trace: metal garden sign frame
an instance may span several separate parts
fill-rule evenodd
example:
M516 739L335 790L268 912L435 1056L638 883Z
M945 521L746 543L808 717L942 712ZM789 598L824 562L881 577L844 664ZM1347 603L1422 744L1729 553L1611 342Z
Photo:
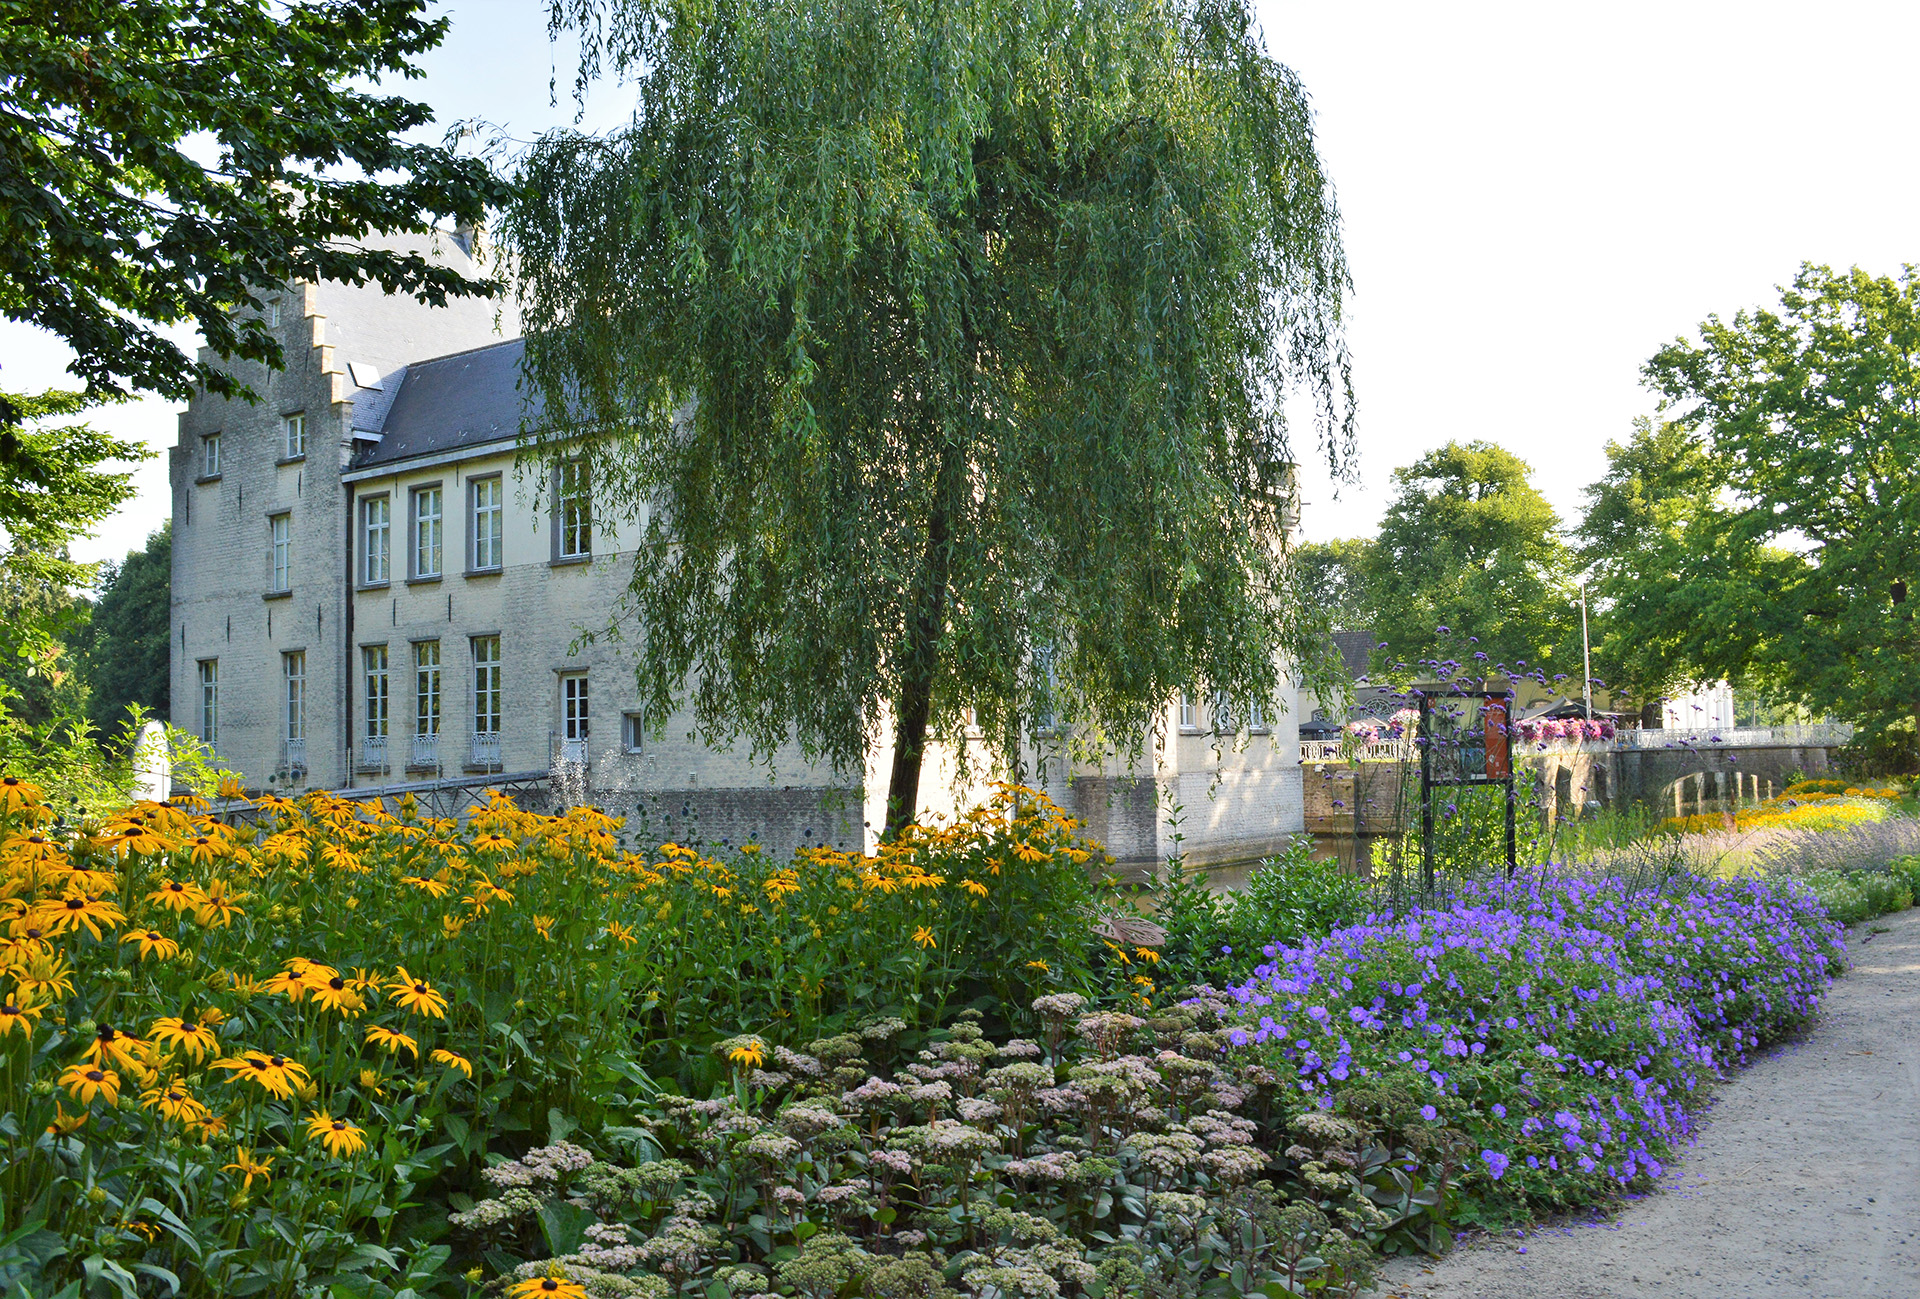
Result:
M1417 742L1420 750L1423 884L1429 895L1434 887L1434 790L1436 786L1501 785L1505 791L1505 841L1507 874L1511 877L1517 866L1517 803L1511 736L1515 696L1513 689L1477 689L1436 681L1415 686L1419 714ZM1481 700L1476 726L1445 736L1436 735L1434 702L1448 699ZM1448 750L1444 760L1435 752L1443 746Z

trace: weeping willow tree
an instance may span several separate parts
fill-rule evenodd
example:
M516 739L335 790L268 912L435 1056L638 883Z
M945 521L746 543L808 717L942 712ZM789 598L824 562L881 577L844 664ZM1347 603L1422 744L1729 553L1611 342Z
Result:
M582 37L581 81L619 75L637 90L631 122L603 137L557 131L526 150L502 236L517 265L531 385L543 401L542 451L591 464L597 512L645 519L644 544L616 624L643 628L638 685L652 717L691 702L703 736L767 755L787 738L845 771L892 725L888 833L913 815L926 743L978 724L1014 762L1035 729L1070 724L1077 736L1139 748L1152 710L1184 689L1277 703L1283 663L1312 653L1308 622L1287 580L1283 541L1295 494L1284 406L1311 410L1318 451L1340 470L1352 452L1352 400L1340 310L1349 286L1332 192L1316 153L1308 100L1293 73L1270 57L1240 0L554 0L552 23Z

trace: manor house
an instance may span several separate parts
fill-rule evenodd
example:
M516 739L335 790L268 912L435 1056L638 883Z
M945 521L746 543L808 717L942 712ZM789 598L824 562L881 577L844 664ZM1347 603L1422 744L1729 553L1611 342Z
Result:
M881 743L859 777L836 779L791 749L764 766L699 741L680 717L656 729L640 714L626 646L580 635L605 626L630 576L639 525L610 523L594 511L593 485L575 466L543 464L521 451L522 421L538 420L520 385L521 344L511 306L465 300L434 308L378 288L328 282L302 285L266 304L264 318L285 347L286 368L231 363L261 399L256 405L201 393L182 414L170 464L174 529L171 614L173 718L259 789L349 789L545 772L563 761L584 770L589 798L663 838L756 841L779 853L809 842L869 847L883 818L890 750ZM1304 826L1295 718L1179 700L1140 760L1078 767L1041 747L1028 755L1050 793L1128 866L1152 866L1178 844L1194 863L1244 863L1279 848ZM922 808L945 813L971 794L955 777L962 755L934 750L925 768ZM430 253L476 272L467 238L438 237Z

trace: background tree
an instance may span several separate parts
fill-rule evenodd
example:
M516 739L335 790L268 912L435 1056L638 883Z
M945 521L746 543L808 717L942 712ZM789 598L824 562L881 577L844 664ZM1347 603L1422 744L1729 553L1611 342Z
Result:
M1301 596L1333 629L1358 630L1371 628L1374 614L1365 579L1372 563L1375 544L1372 538L1353 538L1301 544L1292 551L1291 558Z
M1726 525L1718 499L1723 477L1696 435L1677 425L1640 416L1627 443L1607 443L1608 469L1586 492L1588 506L1576 533L1578 565L1589 575L1595 674L1621 692L1651 703L1703 678L1700 621L1724 591L1701 584L1703 560Z
M1297 383L1313 391L1324 453L1340 463L1353 431L1339 314L1348 276L1301 86L1267 54L1238 0L865 0L717 8L690 0L555 0L554 23L580 31L587 78L606 62L638 85L633 123L605 138L549 134L526 155L504 234L518 260L529 373L547 403L546 447L593 462L600 509L651 512L625 608L645 630L639 687L657 717L688 685L704 733L766 753L790 736L843 769L857 768L882 717L895 728L888 832L913 814L927 735L959 737L969 708L1010 759L1041 718L1067 720L1088 744L1139 744L1150 710L1186 688L1275 701L1281 653L1317 650L1288 588L1281 542L1294 493L1281 399Z
M169 717L169 635L171 522L152 534L142 550L129 553L121 563L104 563L84 640L78 646L86 657L92 720L103 731L117 730L125 720L129 704L138 704L163 721Z
M1688 530L1691 567L1671 623L1690 618L1700 672L1731 679L1758 672L1815 712L1848 716L1875 734L1920 725L1920 632L1913 621L1920 559L1920 272L1908 265L1895 277L1874 277L1857 268L1843 273L1808 264L1781 294L1781 308L1708 317L1697 341L1677 340L1648 361L1645 377L1671 404L1673 423L1695 437L1725 488L1725 502L1710 524Z
M1500 667L1571 679L1570 693L1578 695L1581 668L1577 606L1568 554L1554 509L1531 483L1528 464L1491 442L1451 442L1394 473L1395 496L1385 513L1366 573L1366 586L1374 611L1372 628L1386 649L1378 652L1388 663L1460 659L1473 676Z
M87 696L81 662L68 650L68 639L83 634L88 610L73 594L92 581L95 566L71 560L67 545L111 515L133 492L130 473L102 470L104 463L141 461L151 454L144 446L105 435L83 423L63 423L92 404L82 394L52 391L33 395L0 394L0 446L5 449L6 471L0 473L0 532L5 544L0 560L0 679L8 684L5 707L30 727L85 717Z
M360 243L370 232L424 233L438 216L476 223L502 191L482 162L402 138L432 118L427 105L369 91L383 75L419 76L412 60L445 37L447 18L426 19L424 0L0 0L6 55L0 71L0 313L54 332L78 353L71 368L95 393L146 389L184 402L197 386L232 396L245 389L229 372L189 357L155 328L191 320L214 355L282 364L281 348L255 313L231 313L296 278L376 282L430 302L498 289L419 256L369 248Z

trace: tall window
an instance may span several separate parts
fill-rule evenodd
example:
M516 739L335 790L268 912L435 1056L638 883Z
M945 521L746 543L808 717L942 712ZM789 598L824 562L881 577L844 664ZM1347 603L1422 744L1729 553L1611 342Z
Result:
M576 558L591 555L590 484L588 465L581 461L570 461L560 464L556 497L556 511L558 530L558 554L560 558Z
M391 579L391 502L387 495L368 497L363 503L363 581L367 584L384 584Z
M441 727L441 676L440 643L436 640L415 643L416 693L416 736L437 736Z
M502 479L496 476L471 480L472 524L472 567L477 570L498 569L502 564L503 514Z
M1270 729L1265 718L1263 702L1256 697L1249 702L1247 709L1247 722L1248 730L1252 733L1265 733Z
M306 454L306 421L303 411L287 415L284 419L285 441L285 454L288 459L302 457Z
M414 489L412 496L413 524L413 577L439 577L442 572L442 490L438 485Z
M388 734L390 706L389 653L387 645L363 647L363 661L366 691L366 737L373 739L384 739Z
M1196 709L1192 696L1184 691L1180 697L1178 709L1178 727L1182 730L1190 730L1197 729Z
M1213 728L1216 735L1225 736L1237 735L1239 723L1234 713L1230 698L1223 692L1215 694L1212 703Z
M220 433L215 433L203 437L203 455L202 476L211 478L221 475L220 458Z
M199 738L208 745L217 743L218 703L218 662L214 659L198 661L198 676L200 695Z
M304 651L283 652L283 673L285 689L285 739L296 742L304 739L305 667Z
M265 301L263 309L263 317L266 324L270 327L277 327L281 320L281 299L277 296L270 296Z
M474 665L474 734L479 735L497 734L501 727L501 675L500 638L496 636L473 637L472 646Z
M563 738L570 742L570 747L577 745L583 749L590 732L590 720L588 678L585 674L573 674L562 677Z
M290 590L291 537L291 516L287 513L271 515L271 592L282 593Z

